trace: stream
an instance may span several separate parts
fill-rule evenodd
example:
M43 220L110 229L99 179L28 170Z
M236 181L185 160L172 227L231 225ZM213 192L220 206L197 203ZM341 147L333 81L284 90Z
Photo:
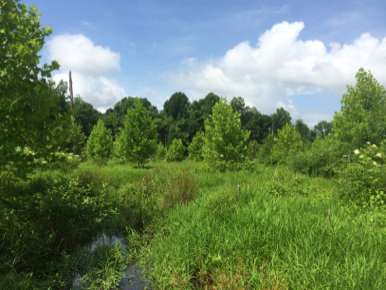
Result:
M116 289L123 290L143 290L145 289L150 290L149 285L146 280L142 274L140 269L138 265L134 263L130 263L124 272L121 280L119 284ZM101 234L93 241L89 245L85 246L90 250L91 255L98 247L103 246L113 246L117 244L124 250L127 249L127 245L123 237L118 235L111 235ZM72 288L74 290L81 290L81 278L78 272L73 279Z

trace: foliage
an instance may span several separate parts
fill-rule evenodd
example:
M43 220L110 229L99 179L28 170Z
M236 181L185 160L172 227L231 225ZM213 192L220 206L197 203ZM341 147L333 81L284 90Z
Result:
M343 197L359 202L361 204L372 206L386 206L386 164L385 151L381 150L377 145L368 142L366 146L360 149L354 149L354 155L348 160L348 164L340 173L339 190Z
M275 134L286 125L291 123L291 118L290 113L283 108L278 108L271 116L271 133L274 134Z
M302 138L303 142L308 143L308 142L312 142L314 138L313 133L309 127L300 119L298 120L296 120L295 125L294 125L297 131L298 131Z
M150 112L146 109L141 100L137 99L134 103L134 107L128 109L124 125L116 142L116 155L125 160L126 161L136 162L139 167L143 167L148 160L156 153L157 145L156 126Z
M103 116L107 128L108 128L113 132L113 136L117 137L119 132L124 125L125 120L127 113L129 109L131 110L135 108L135 103L139 100L142 104L150 113L153 118L156 118L158 112L157 108L150 103L146 98L130 97L124 97L116 103L113 107L108 109Z
M265 139L263 143L259 146L258 157L259 161L266 164L271 164L273 163L272 156L272 150L275 140L274 136L271 134L269 134Z
M332 136L328 136L324 138L318 138L307 148L303 151L298 152L293 154L289 157L289 163L292 168L305 174L313 176L317 176L318 175L326 177L330 177L335 176L341 166L342 160L344 153L339 143Z
M286 124L283 128L279 130L277 135L274 140L274 144L272 150L272 158L274 162L280 163L284 163L288 162L288 158L293 154L295 154L303 149L303 143L302 138L298 131L290 124Z
M81 128L83 134L87 137L89 136L92 130L92 129L96 124L101 115L92 105L86 102L79 97L74 98L73 114L76 122Z
M214 106L211 118L205 122L205 140L203 152L205 161L212 167L220 170L233 169L237 169L243 166L247 158L247 147L249 135L249 132L242 130L241 125L240 117L239 113L233 111L232 107L222 100Z
M185 148L183 144L181 139L174 139L168 148L166 155L166 160L170 162L173 161L182 161L185 157Z
M248 157L250 160L254 160L258 157L259 149L259 145L255 140L251 140L248 144L248 148L247 153Z
M157 148L156 154L156 158L159 160L164 160L166 158L167 150L165 146L161 143L158 143Z
M168 116L175 120L181 119L187 116L190 103L189 104L189 100L185 94L181 92L176 92L164 103L163 110L167 116Z
M361 147L368 141L373 143L378 144L386 137L386 91L384 87L376 81L370 72L360 69L356 75L356 85L347 87L347 92L343 95L341 111L336 113L333 120L333 132L337 139L345 145L348 151Z
M101 230L108 219L114 216L114 211L107 198L106 187L100 179L94 180L97 184L93 185L86 181L82 175L72 177L56 171L42 171L31 175L28 180L20 180L9 172L2 172L0 179L0 205L1 209L0 228L2 234L0 243L1 247L1 270L10 269L23 272L43 273L49 271L49 266L51 262L60 260L63 255L72 251L80 245L90 240L97 231Z
M97 248L94 253L88 253L88 255L81 256L86 260L86 264L83 260L84 267L88 270L80 278L80 283L81 289L95 290L106 289L114 289L119 283L122 277L123 272L127 266L127 261L123 248L118 244L111 246L102 246Z
M193 160L199 161L203 160L203 147L205 142L205 138L204 133L200 131L201 132L197 132L188 148L189 153L189 157Z
M105 127L103 120L99 120L93 129L89 137L87 142L86 153L88 159L97 162L106 162L111 156L113 143L111 134L110 130Z
M314 126L313 131L313 132L316 138L317 137L323 138L329 135L332 129L332 122L324 121L320 121Z
M16 0L5 0L0 2L0 114L1 118L0 125L0 165L10 164L19 168L23 168L24 160L18 159L18 154L14 151L18 147L30 147L38 156L43 156L48 153L58 151L68 138L71 127L69 107L65 100L65 94L62 84L56 85L49 79L51 72L59 66L54 62L48 65L40 65L40 51L43 47L45 38L50 34L51 29L41 27L39 14L35 8L30 8Z

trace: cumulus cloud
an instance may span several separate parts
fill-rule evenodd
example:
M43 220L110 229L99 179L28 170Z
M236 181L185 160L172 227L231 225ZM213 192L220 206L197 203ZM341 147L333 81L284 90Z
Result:
M54 81L68 80L68 72L70 69L73 73L73 86L75 95L79 95L88 102L90 102L100 110L104 110L125 95L125 89L120 86L118 82L110 78L108 74L120 70L120 55L109 48L94 44L90 39L81 34L64 34L55 36L47 43L47 52L49 60L57 60L61 66L59 71L54 76Z
M187 88L192 95L199 97L209 91L214 91L227 97L231 97L239 95L243 96L248 104L253 105L265 112L270 112L279 106L284 106L296 113L297 111L291 100L291 96L298 95L311 95L325 91L341 94L347 85L353 83L356 71L361 67L371 70L379 81L386 83L386 38L380 39L373 36L368 33L364 33L351 43L333 43L327 45L319 40L303 40L299 38L301 32L304 28L304 22L283 22L273 26L270 30L263 33L256 44L252 45L248 42L243 42L228 50L223 57L215 60L200 62L196 60L194 64L190 63L173 76L179 86Z

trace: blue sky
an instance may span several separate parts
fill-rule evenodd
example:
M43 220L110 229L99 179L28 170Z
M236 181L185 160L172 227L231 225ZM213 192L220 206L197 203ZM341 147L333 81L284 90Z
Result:
M367 66L384 83L386 79L378 65L386 62L386 44L382 43L386 35L386 1L249 1L157 0L125 1L121 0L107 1L68 1L30 0L26 3L36 5L42 13L42 23L55 29L51 39L62 35L82 36L91 42L90 54L94 45L120 57L113 58L119 68L102 69L90 76L90 69L84 66L94 67L99 66L97 58L83 62L79 70L79 94L99 108L104 109L123 96L109 96L108 94L136 95L147 97L160 107L169 95L177 90L186 92L192 98L202 97L208 89L231 98L235 94L244 96L249 104L257 106L261 111L269 113L277 106L283 105L299 117L311 124L322 118L329 118L339 107L340 96L345 85L353 81L353 75L357 66ZM79 48L67 46L67 53L59 53L61 42L77 42L72 38L59 38L43 53L48 60L55 57L69 65L62 68L61 77L72 67L68 54L76 54ZM281 63L263 63L255 58L275 58L275 54L280 54ZM273 56L261 48L265 45L274 47L283 45L283 51L273 52ZM312 77L321 66L330 65L315 75L320 81L306 81L299 79ZM341 44L340 52L333 54L329 45L334 42ZM337 69L340 59L345 59L344 64L350 63L350 56L355 65ZM341 81L323 81L335 73ZM294 37L284 43L279 38L292 33ZM264 33L271 35L264 41L259 40ZM95 90L86 86L82 81L89 84L95 83ZM363 33L368 33L370 38L359 39ZM320 50L320 43L325 46L324 55ZM360 62L356 56L366 54ZM302 68L309 69L309 73L301 72ZM352 45L351 49L344 49L344 45ZM377 59L371 55L374 49Z

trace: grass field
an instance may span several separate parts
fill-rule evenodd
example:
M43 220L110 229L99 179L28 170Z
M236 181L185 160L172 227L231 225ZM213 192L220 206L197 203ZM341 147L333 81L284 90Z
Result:
M83 165L79 170L97 170L118 188L125 183L135 184L147 191L152 201L143 204L152 204L151 212L146 214L147 219L138 248L138 236L128 235L129 245L137 245L133 255L139 262L155 289L382 289L386 282L386 216L380 211L363 209L351 204L343 203L336 194L336 185L333 180L306 177L283 168L257 166L254 170L222 173L208 171L203 164L187 161L180 163L152 163L148 169L134 169L124 165L111 165L98 169L89 165Z

